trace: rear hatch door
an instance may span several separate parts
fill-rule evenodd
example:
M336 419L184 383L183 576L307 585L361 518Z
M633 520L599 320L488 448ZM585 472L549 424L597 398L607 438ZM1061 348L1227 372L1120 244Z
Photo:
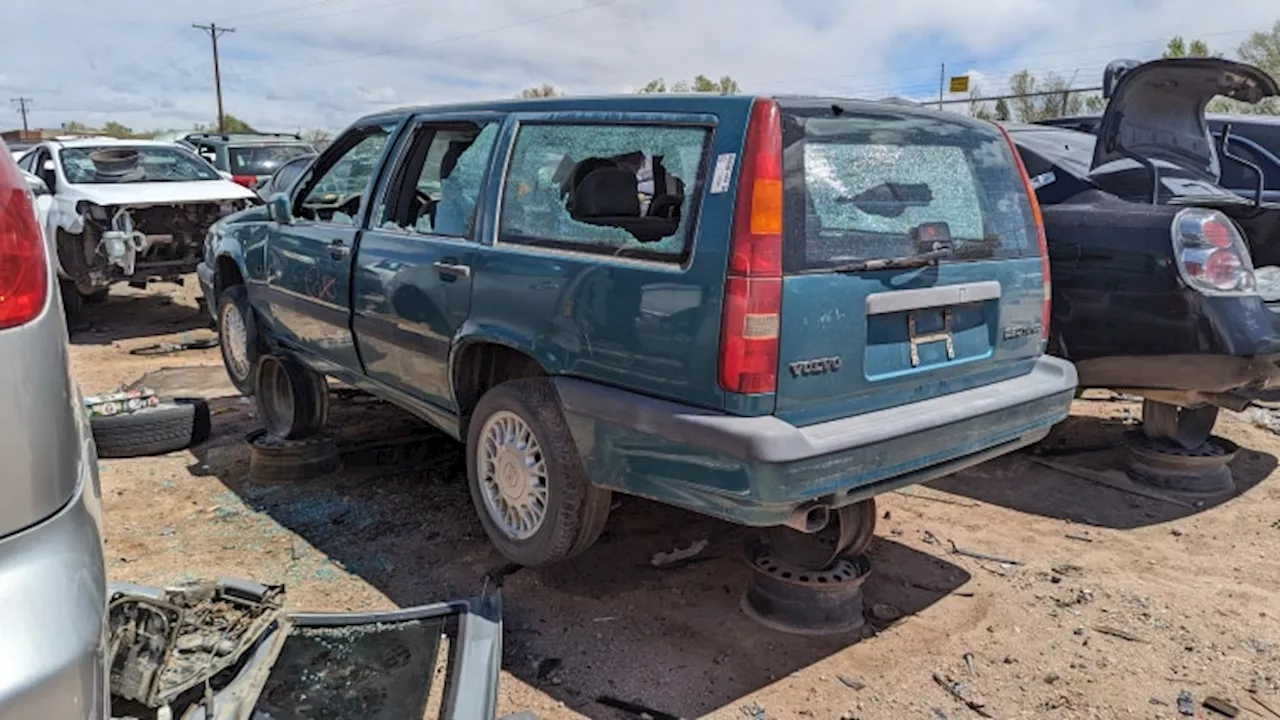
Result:
M794 424L804 425L916 402L1029 373L1043 346L1042 328L1046 288L1035 216L1020 167L998 126L921 109L870 104L782 101L784 154L784 279L776 414ZM898 269L857 268L862 262L914 256L940 234L950 238L952 255L925 267Z

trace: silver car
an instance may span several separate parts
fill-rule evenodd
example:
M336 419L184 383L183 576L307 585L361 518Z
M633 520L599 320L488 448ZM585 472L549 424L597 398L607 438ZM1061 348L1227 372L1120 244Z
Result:
M106 573L101 536L100 493L95 446L78 389L69 371L66 328L53 269L34 212L31 188L6 148L0 147L0 550L0 720L39 718L53 720L109 717L109 704L105 668Z

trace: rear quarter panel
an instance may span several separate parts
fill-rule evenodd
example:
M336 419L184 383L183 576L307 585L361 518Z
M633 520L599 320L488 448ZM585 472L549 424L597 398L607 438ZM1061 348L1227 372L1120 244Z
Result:
M735 187L710 193L709 177L719 154L740 153L749 105L747 99L724 99L690 103L686 112L668 111L653 113L592 111L511 115L499 139L481 233L483 245L474 270L471 316L459 334L459 343L494 342L530 353L549 373L571 375L698 406L718 408L725 402L716 377L723 285ZM582 253L556 251L497 242L502 182L520 121L538 120L714 123L708 156L703 161L703 180L696 188L698 203L692 253L684 266Z

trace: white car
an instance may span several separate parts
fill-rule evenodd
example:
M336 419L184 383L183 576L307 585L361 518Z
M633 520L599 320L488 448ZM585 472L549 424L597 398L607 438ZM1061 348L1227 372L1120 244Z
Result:
M73 314L81 299L102 299L112 283L126 281L142 287L151 279L173 280L194 270L200 258L206 231L221 217L260 202L254 192L221 176L206 160L180 146L165 142L100 138L51 139L27 150L18 161L20 168L40 179L35 188L41 227L54 255L68 313Z

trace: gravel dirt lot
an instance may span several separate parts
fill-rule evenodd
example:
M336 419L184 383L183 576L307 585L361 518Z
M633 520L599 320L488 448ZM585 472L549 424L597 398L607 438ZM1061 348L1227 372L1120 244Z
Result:
M1247 718L1268 717L1249 692L1280 712L1280 438L1247 417L1225 414L1217 430L1242 448L1232 464L1238 492L1194 509L1124 493L1037 465L1024 452L925 486L881 496L866 606L887 605L859 636L815 639L785 635L758 626L739 611L739 597L749 571L740 554L748 534L727 524L633 498L618 498L605 538L582 558L561 568L511 571L483 536L466 491L462 449L399 409L353 393L334 393L334 422L348 451L346 471L299 484L250 484L244 434L257 427L251 406L226 383L216 348L143 358L128 351L143 346L212 336L192 278L185 287L157 284L146 292L119 288L105 305L91 306L71 337L74 368L85 394L110 390L156 371L147 381L168 394L211 397L214 437L201 447L160 457L101 461L109 570L113 580L160 584L229 575L286 583L291 610L379 610L480 593L504 570L505 652L500 712L531 710L542 718L625 718L594 701L600 694L631 700L679 717L760 718L962 719L981 717L938 686L935 672L957 679L997 718L1179 718L1179 693L1193 696L1195 717L1222 717L1200 706L1207 695L1227 699ZM1093 445L1114 442L1134 423L1140 406L1090 392L1051 440ZM648 565L653 554L705 539L710 544L694 562L660 569ZM1057 458L1096 468L1120 467L1120 449ZM1018 561L1016 565L982 561L951 551L955 547ZM368 441L405 437L397 452L367 450Z

